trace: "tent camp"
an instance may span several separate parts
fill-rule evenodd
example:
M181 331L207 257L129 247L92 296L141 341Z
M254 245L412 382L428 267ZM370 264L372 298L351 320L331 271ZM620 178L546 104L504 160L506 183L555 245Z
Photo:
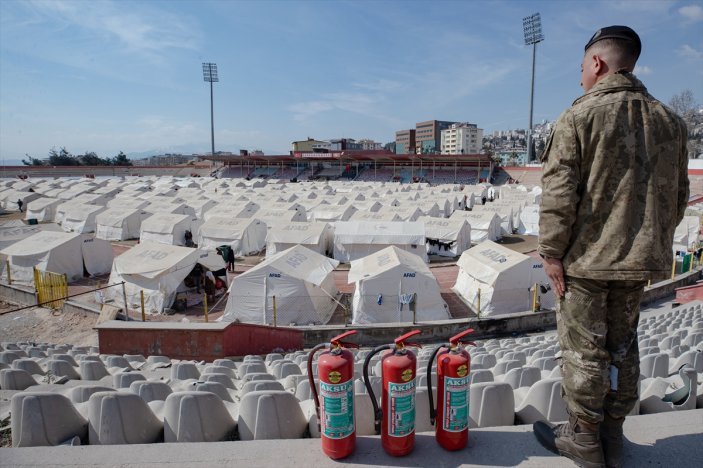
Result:
M0 250L0 254L5 255L10 265L12 280L27 283L33 283L33 268L67 275L69 280L83 278L85 272L92 276L107 273L112 265L113 255L111 245L106 241L85 236L80 234L52 231L41 231ZM4 272L5 278L8 273Z
M451 215L449 219L467 219L471 228L471 237L472 243L479 243L485 240L495 241L501 238L501 233L500 218L496 213L485 211L471 211L457 210Z
M462 300L475 309L480 301L480 317L486 317L531 310L535 284L537 285L539 300L542 308L550 309L554 307L554 294L549 288L549 282L540 260L517 252L490 241L485 241L480 244L464 252L458 261L459 271L453 290Z
M39 222L53 222L55 218L57 206L65 202L64 201L56 198L47 198L38 198L30 202L27 207L26 212L25 219L35 219Z
M345 263L364 257L392 245L420 256L424 261L428 261L425 240L425 230L423 222L380 222L348 221L350 222L335 222L334 249L334 258Z
M277 226L268 231L266 242L266 257L269 258L277 253L297 245L302 245L307 248L322 255L328 255L331 251L331 246L334 232L330 224L322 222L308 222L306 223L291 223L281 226Z
M539 235L539 205L528 205L523 207L520 213L519 224L517 228L517 233L527 235Z
M355 283L355 290L352 301L353 315L353 324L413 322L413 309L418 321L446 320L450 318L448 308L441 296L439 284L421 257L393 246L390 246L360 259L352 261L348 277L349 283Z
M160 313L166 308L171 308L177 293L190 289L184 285L184 280L191 272L196 264L200 263L207 270L218 270L225 267L222 259L216 255L210 255L198 249L156 243L147 241L138 244L115 259L110 276L109 284L115 284L124 281L129 309L140 309L141 296L140 292L144 290L145 311L151 314ZM124 305L124 301L121 288L107 288L105 293L106 297L113 299L118 306Z
M148 215L144 214L138 209L113 207L115 208L109 208L96 216L96 237L107 240L123 240L139 238L142 220Z
M471 228L466 219L457 218L451 219L427 217L422 217L417 220L424 223L427 247L429 255L436 255L453 258L458 256L471 247Z
M673 240L673 251L690 251L698 241L700 228L700 218L696 216L685 216L681 222L676 228Z
M96 220L96 216L106 210L105 206L92 205L82 204L72 204L65 208L64 215L61 223L62 227L66 232L89 233L95 232L97 225Z
M142 222L140 233L140 242L149 241L170 245L185 245L185 230L192 230L192 221L191 215L163 213L159 213L151 216Z
M338 304L337 297L338 293L334 282L333 271L339 262L325 257L302 246L298 245L277 254L236 277L232 282L229 289L230 293L223 317L224 321L239 321L247 323L266 324L273 324L274 307L277 307L277 323L285 325L294 324L302 325L325 324L330 320Z
M263 250L266 244L266 224L255 218L211 217L200 226L197 243L200 249L204 249L213 250L222 245L229 245L234 251L235 255L245 256L255 254Z

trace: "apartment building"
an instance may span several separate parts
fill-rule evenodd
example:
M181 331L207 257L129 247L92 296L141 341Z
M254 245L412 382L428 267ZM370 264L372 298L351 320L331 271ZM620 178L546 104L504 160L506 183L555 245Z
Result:
M416 129L409 129L407 130L396 131L395 148L395 154L402 154L415 153L416 149Z
M482 146L483 130L478 128L476 124L466 123L455 123L448 128L441 131L441 154L476 154L480 153Z
M430 121L420 122L416 124L415 138L416 142L416 153L421 154L426 154L441 153L441 132L446 129L447 129L458 122L432 120Z

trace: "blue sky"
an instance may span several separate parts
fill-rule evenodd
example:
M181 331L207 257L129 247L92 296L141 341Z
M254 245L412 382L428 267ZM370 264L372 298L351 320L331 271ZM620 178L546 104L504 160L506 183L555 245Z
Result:
M583 46L598 27L625 23L639 32L644 45L637 72L654 96L665 102L684 89L691 89L699 102L703 101L703 3L699 0L576 1L223 1L1 1L0 6L0 156L6 163L28 155L45 158L50 148L64 146L76 155L91 150L102 156L149 151L210 151L209 88L202 78L201 62L216 62L221 81L215 84L215 138L217 150L262 149L268 154L288 152L293 139L371 138L384 143L394 139L394 132L428 119L471 121L487 131L526 127L528 119L531 49L523 44L522 17L540 11L546 40L538 45L534 120L554 119L582 92L579 83Z

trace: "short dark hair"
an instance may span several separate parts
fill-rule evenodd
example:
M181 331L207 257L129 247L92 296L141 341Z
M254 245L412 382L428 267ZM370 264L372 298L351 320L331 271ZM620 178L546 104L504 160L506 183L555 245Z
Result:
M606 38L594 43L586 50L586 55L597 50L608 50L614 53L613 61L616 63L609 63L608 65L618 70L623 69L629 71L633 70L639 55L639 51L636 45L631 41L615 38Z

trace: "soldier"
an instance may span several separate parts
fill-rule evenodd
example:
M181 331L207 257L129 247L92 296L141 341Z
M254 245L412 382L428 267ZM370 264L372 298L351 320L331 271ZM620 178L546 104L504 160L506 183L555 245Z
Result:
M682 120L648 93L645 87L632 73L641 50L640 37L627 26L610 26L598 30L586 45L582 65L581 85L586 93L559 117L543 155L542 196L539 227L539 250L547 274L558 297L557 326L561 350L562 392L570 417L568 423L556 426L543 422L534 423L534 432L541 445L586 467L622 466L623 422L638 400L639 357L637 335L640 302L647 279L665 276L671 267L674 229L683 218L689 193L686 146L688 133Z

